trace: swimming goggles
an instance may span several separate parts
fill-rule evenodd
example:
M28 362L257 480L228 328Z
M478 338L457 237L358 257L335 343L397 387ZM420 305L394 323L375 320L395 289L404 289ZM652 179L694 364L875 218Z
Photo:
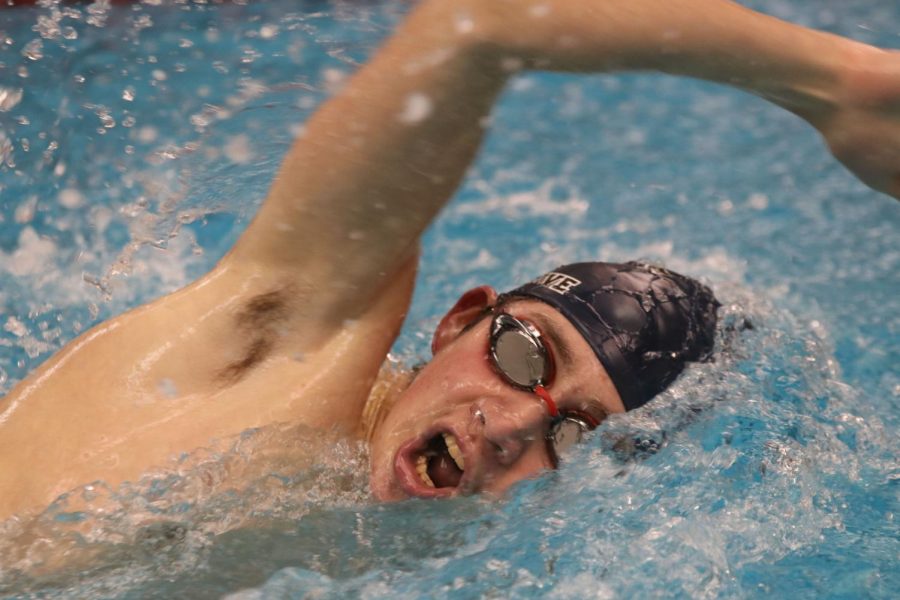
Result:
M599 422L591 415L578 411L560 411L545 386L551 382L554 375L554 364L551 353L542 341L540 332L529 323L499 311L493 318L490 329L489 355L495 368L506 381L517 388L533 392L543 401L551 419L546 439L549 453L556 467L561 455L574 445L581 442L586 433L596 428Z

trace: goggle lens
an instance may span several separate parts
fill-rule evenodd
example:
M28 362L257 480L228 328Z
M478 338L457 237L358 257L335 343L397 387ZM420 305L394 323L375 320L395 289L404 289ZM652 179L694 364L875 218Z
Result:
M564 454L574 446L582 441L586 433L592 429L588 423L574 416L567 415L553 425L548 435L548 440L552 447L554 454L558 457Z
M538 345L538 341L517 329L503 329L498 333L494 343L493 352L495 363L503 375L513 383L518 386L531 389L545 381L548 369L548 365L543 348Z

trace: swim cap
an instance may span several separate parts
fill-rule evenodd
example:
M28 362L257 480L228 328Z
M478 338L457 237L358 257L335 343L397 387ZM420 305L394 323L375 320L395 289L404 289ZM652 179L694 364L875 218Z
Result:
M686 362L707 360L713 345L718 303L709 288L695 280L659 267L637 262L617 263L590 262L565 265L501 296L501 301L517 297L534 298L552 306L567 318L584 337L611 378L628 411L640 407L668 386L683 369Z

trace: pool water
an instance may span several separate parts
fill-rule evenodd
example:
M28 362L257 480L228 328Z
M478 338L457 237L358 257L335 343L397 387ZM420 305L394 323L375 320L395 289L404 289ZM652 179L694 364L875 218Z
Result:
M706 280L723 302L716 363L691 367L671 389L641 411L609 419L558 471L520 485L502 502L477 498L378 505L368 497L364 447L283 424L192 453L117 490L97 481L58 500L34 521L0 523L0 592L4 597L229 598L731 597L890 598L900 589L900 504L898 330L900 326L900 212L897 202L866 189L829 156L813 130L792 116L748 95L706 83L652 75L576 77L540 73L515 79L494 114L491 134L460 192L425 237L417 297L391 358L406 365L427 357L429 332L460 291L481 282L505 289L566 261L645 258ZM153 2L127 6L56 4L0 12L0 395L91 324L181 286L208 270L245 228L302 122L386 36L405 10L404 2ZM799 2L756 0L745 4L777 16L886 46L900 47L900 4L878 0ZM238 471L251 483L240 491L221 483ZM253 451L274 442L285 454L260 456Z

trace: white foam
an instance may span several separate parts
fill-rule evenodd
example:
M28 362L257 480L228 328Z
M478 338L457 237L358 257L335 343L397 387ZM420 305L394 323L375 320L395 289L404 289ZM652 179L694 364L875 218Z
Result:
M46 270L57 250L56 245L50 240L41 238L32 227L25 227L20 234L16 249L9 254L1 253L3 259L0 262L8 272L16 276L21 276L37 274Z
M24 337L27 333L27 329L23 323L18 319L14 316L10 316L7 320L4 326L4 330L9 332L18 337Z

